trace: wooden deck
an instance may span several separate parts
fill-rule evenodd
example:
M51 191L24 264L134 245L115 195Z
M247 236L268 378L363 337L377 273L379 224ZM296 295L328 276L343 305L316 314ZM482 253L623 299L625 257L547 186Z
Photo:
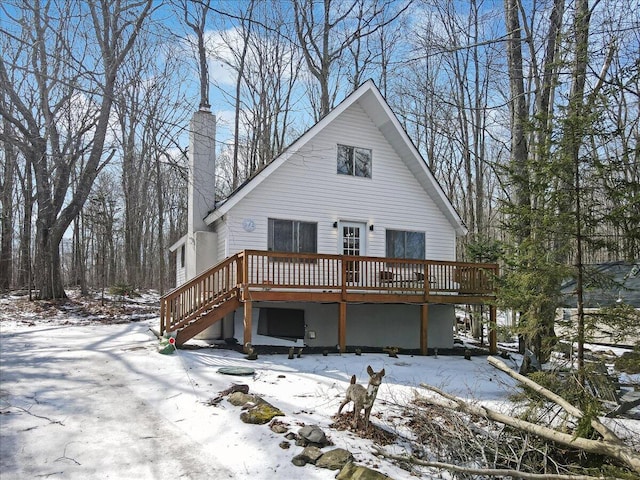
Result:
M490 304L495 298L495 279L498 274L498 266L494 264L469 263L431 260L409 260L374 257L315 254L296 254L262 251L246 250L232 256L167 294L161 299L161 333L178 331L177 342L181 344L232 311L244 304L244 342L251 342L251 310L253 301L323 302L340 304L338 344L344 347L346 326L346 305L350 303L410 303L425 306L429 304ZM421 350L426 354L426 329L428 321L428 308L421 308ZM495 351L495 329L491 329L490 348ZM491 325L495 324L495 308L490 305Z

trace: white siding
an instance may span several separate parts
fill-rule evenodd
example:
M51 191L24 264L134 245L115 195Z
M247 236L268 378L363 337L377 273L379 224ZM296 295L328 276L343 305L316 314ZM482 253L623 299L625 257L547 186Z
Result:
M318 253L334 254L338 252L338 230L333 228L333 223L339 220L364 222L375 225L374 231L367 230L367 255L385 256L385 229L424 231L426 235L426 259L455 260L455 230L360 106L356 102L327 126L252 191L225 215L224 226L219 231L219 250L228 242L229 254L246 248L267 250L267 221L268 217L318 222ZM337 143L372 149L372 178L362 178L336 174ZM243 227L243 219L253 219L256 229L248 233Z
M185 283L186 281L185 267L176 266L176 287L181 285ZM177 256L178 257L178 261L179 263L180 255L179 250Z

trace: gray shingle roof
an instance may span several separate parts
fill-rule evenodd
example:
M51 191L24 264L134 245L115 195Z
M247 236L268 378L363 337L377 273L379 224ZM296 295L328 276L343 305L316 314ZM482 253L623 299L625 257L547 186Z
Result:
M611 262L585 266L584 282L585 282L584 300L586 308L595 308L614 305L618 301L640 308L640 261L630 262ZM562 284L561 289L564 307L576 307L576 297L575 293L576 283L575 279L569 279Z

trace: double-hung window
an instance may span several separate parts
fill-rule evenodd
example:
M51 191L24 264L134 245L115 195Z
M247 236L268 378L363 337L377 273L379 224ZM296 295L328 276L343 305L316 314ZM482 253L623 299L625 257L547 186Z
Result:
M288 220L276 219L268 218L268 251L302 253L317 253L317 223Z
M338 145L337 152L337 173L340 174L360 177L371 178L372 164L372 151L369 149L343 145Z
M386 257L393 258L425 260L425 232L391 230L386 230Z

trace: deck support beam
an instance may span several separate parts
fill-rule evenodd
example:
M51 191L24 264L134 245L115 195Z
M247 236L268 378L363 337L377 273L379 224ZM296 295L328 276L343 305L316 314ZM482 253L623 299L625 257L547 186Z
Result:
M420 309L420 351L421 355L428 355L428 328L429 312L429 308L428 304L421 304Z
M251 343L252 339L252 301L245 299L244 304L244 330L243 345L246 345L247 343Z
M347 302L339 302L338 328L338 343L341 353L344 353L346 349L346 324Z
M489 314L490 312L489 327L489 350L490 354L497 354L497 314L495 305L490 305L490 309Z

